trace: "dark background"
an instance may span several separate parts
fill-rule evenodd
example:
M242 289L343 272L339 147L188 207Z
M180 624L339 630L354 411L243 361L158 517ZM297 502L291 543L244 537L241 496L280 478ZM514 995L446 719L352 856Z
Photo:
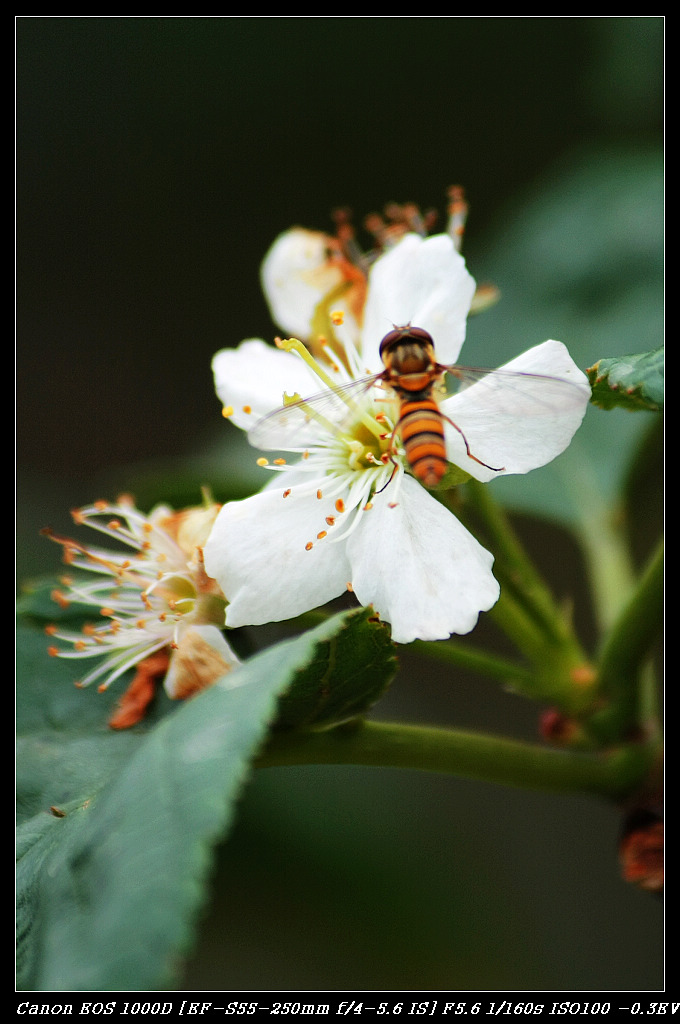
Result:
M349 205L359 219L393 199L444 209L446 186L462 181L472 204L465 250L471 265L482 262L487 238L500 234L509 211L576 152L595 144L649 152L663 145L663 19L659 17L153 18L17 18L17 420L19 576L57 568L37 529L66 522L68 508L133 485L147 499L172 498L161 467L209 449L225 431L212 385L209 360L219 347L275 334L258 283L259 262L276 235L294 223L330 229L332 208ZM244 803L240 825L220 858L211 917L201 926L202 945L187 969L187 987L547 988L656 988L662 981L660 904L620 883L615 862L619 812L582 798L507 792L480 784L401 773L294 769L261 773ZM454 700L435 674L416 685L406 656L395 711L415 718L535 735L535 710L476 680L461 680ZM578 553L561 537L558 560L568 579L582 574ZM551 535L541 549L546 563L554 562L557 540Z
M319 230L331 226L330 210L345 204L360 218L393 199L444 209L447 184L464 182L472 205L466 249L471 263L504 210L577 147L589 142L659 143L662 126L661 83L661 18L35 18L17 21L18 455L22 466L64 477L193 449L200 433L214 426L217 409L208 365L215 350L250 336L272 337L272 326L258 285L258 265L276 234L296 222Z

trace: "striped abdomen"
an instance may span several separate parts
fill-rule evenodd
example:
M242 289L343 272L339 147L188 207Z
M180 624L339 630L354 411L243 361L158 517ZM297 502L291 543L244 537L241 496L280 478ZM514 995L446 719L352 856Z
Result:
M441 480L447 468L446 450L443 418L433 398L404 398L401 405L398 428L406 452L406 456L414 474L426 487L435 487Z

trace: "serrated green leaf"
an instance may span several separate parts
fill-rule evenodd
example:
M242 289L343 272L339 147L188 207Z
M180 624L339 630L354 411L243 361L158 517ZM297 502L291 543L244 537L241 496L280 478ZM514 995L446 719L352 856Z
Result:
M369 625L364 609L334 617L300 637L265 650L191 700L174 708L161 719L121 734L105 728L109 700L69 686L69 663L45 657L45 638L34 630L20 630L19 715L19 799L29 816L19 828L17 884L18 988L48 990L145 990L172 986L179 969L179 959L191 946L194 920L203 900L214 843L227 832L253 759L277 713L277 697L286 691L309 694L318 675L336 679L331 663L350 657L350 645L359 645L377 675L381 658L392 663L383 627ZM326 707L347 707L347 694L343 689ZM61 817L49 812L55 804Z
M633 411L639 410L660 411L664 403L664 347L651 352L619 357L601 359L590 368L587 373L592 389L592 402L606 410L617 407Z
M370 609L362 609L346 619L344 627L325 643L318 646L316 657L305 670L299 673L288 692L279 697L276 726L282 728L327 728L366 713L383 695L395 674L397 665L395 652L388 628L375 619Z

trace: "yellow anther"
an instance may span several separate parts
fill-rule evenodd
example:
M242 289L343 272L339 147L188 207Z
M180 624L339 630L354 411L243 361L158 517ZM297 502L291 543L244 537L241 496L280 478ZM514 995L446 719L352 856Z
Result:
M277 347L287 352L298 350L304 347L298 339L294 338L284 339L277 337L275 343Z
M222 408L222 415L224 418L228 418L232 416L234 412L233 406L229 405Z
M319 363L298 339L291 338L286 340L276 339L277 346L287 352L292 352L299 356L331 391L335 392L348 408L357 414L358 418L370 433L377 437L379 436L379 431L374 417L355 403L347 394L337 390L337 383L323 369ZM323 416L316 410L310 410L317 421L325 425L332 433L332 424L326 423ZM299 395L290 397L284 394L284 405L302 401Z

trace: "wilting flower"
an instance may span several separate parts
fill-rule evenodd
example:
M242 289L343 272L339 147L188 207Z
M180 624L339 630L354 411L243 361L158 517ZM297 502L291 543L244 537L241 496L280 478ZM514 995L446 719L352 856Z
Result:
M219 509L213 504L176 512L160 506L148 516L137 510L129 498L123 497L113 504L102 501L73 512L75 523L95 529L120 545L119 550L84 544L46 530L45 534L63 546L65 562L74 570L85 570L95 577L68 576L63 588L52 595L63 606L73 603L96 609L98 619L78 632L51 625L48 634L68 647L51 646L50 653L61 658L82 659L97 658L96 664L76 685L87 686L98 681L100 690L105 690L121 675L135 666L136 675L110 725L125 728L141 718L159 679L165 677L164 688L172 698L185 698L216 681L238 662L222 634L225 601L219 586L204 571L202 548Z
M465 336L466 320L476 287L450 234L422 237L408 232L371 266L361 292L355 264L316 234L296 229L277 240L264 261L262 279L273 312L283 327L297 326L308 347L293 339L274 348L255 338L214 356L213 367L217 394L236 425L249 431L250 442L267 450L297 452L294 463L276 458L268 468L281 473L257 495L223 506L205 547L206 569L219 583L227 599L226 625L256 624L294 617L351 589L362 604L370 604L390 625L396 642L441 639L473 629L479 614L497 601L500 589L491 571L494 557L409 473L410 465L399 432L400 402L379 380L351 387L351 382L381 371L380 340L397 324L426 330L434 338L438 363L455 364ZM512 361L503 370L523 374L504 395L503 375L487 377L438 404L445 426L447 459L481 481L504 473L523 473L551 461L568 445L584 414L591 391L561 342L547 341ZM550 377L541 401L536 402L536 373ZM264 418L280 405L285 391L289 408ZM320 391L324 397L299 400Z

